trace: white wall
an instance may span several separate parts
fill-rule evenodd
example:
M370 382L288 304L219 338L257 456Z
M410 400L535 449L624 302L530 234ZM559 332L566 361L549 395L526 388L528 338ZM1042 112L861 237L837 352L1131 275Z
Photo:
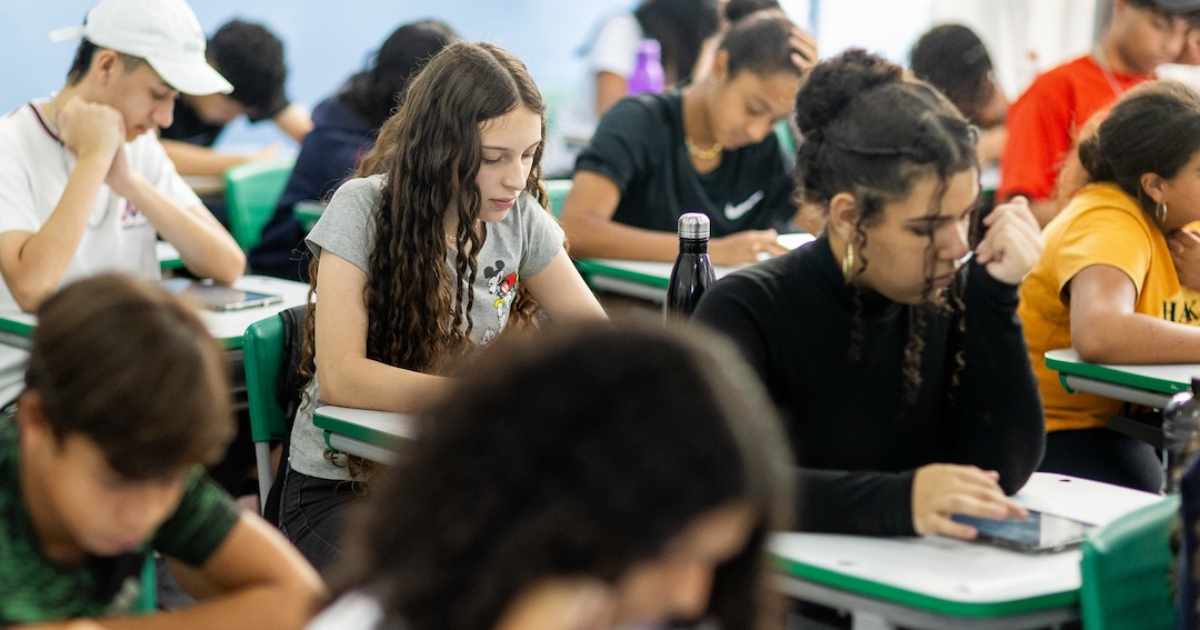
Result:
M1017 96L1037 74L1066 60L1086 53L1092 48L1097 0L932 0L932 23L958 22L967 25L979 35L990 51L998 80L1011 99Z

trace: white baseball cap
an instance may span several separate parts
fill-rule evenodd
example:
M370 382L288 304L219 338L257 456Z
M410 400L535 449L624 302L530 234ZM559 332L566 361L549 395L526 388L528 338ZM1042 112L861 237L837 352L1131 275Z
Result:
M193 11L184 0L102 0L87 15L84 25L57 29L49 34L54 43L83 37L100 47L145 59L167 84L185 94L200 95L232 92L233 86L209 64L205 56L206 38Z

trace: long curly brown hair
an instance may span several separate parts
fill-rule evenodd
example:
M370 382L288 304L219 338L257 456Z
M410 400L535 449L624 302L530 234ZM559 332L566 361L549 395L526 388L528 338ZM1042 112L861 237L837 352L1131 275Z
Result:
M523 107L543 117L541 134L545 136L545 106L537 88L520 59L489 43L458 42L442 49L410 83L398 110L381 128L378 139L353 176L387 175L379 205L373 210L375 229L364 300L368 315L367 358L396 367L423 372L442 373L471 349L473 286L476 280L478 253L488 233L479 220L481 197L477 186L458 183L475 182L481 163L481 125ZM544 144L538 144L525 188L544 209L549 207L540 167ZM537 305L522 287L510 312L509 325L533 325ZM447 263L448 236L443 227L448 207L457 212L453 270ZM303 352L306 361L315 355L315 309L310 307L306 319ZM310 266L310 295L316 292L319 260L314 258Z

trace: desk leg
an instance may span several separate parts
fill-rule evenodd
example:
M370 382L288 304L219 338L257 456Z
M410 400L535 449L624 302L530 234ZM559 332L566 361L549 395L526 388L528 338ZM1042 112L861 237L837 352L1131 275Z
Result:
M896 630L897 627L882 616L867 612L857 611L853 613L852 630Z

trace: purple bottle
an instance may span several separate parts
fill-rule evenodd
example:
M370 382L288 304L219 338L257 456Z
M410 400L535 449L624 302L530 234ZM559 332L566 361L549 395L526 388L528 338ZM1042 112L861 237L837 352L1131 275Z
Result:
M659 41L652 39L644 39L639 43L637 62L634 70L627 82L627 95L633 95L645 92L662 93L664 86L664 79L661 61L661 51Z

